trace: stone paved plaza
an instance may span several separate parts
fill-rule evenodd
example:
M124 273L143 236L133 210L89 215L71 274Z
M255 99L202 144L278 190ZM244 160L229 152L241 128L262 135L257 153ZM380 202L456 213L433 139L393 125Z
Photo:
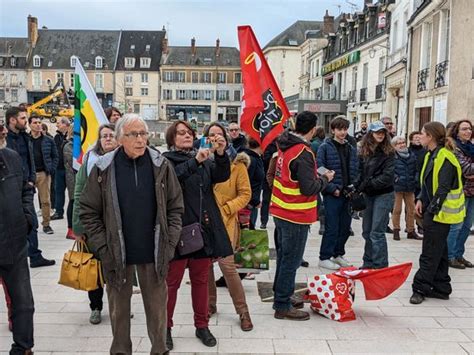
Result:
M474 269L458 270L450 269L454 291L449 301L429 299L419 306L411 306L408 301L411 294L410 284L417 267L422 241L407 240L402 232L402 241L396 242L389 238L389 252L391 264L413 261L414 267L408 279L403 286L388 298L380 301L365 301L361 284L357 283L354 307L358 320L344 323L335 322L312 313L310 321L298 322L274 320L270 303L262 303L257 292L256 281L272 281L275 264L271 263L271 270L257 276L256 280L244 280L244 285L255 328L250 332L241 332L227 289L218 288L218 313L210 319L210 328L218 340L218 345L213 348L204 347L194 335L193 319L190 297L190 286L183 282L179 295L175 318L174 339L175 347L172 353L250 353L254 354L273 353L339 354L348 353L374 353L459 354L474 353ZM31 279L35 302L35 355L54 354L107 354L111 341L111 328L106 304L104 308L103 321L100 325L89 325L89 308L87 294L58 285L59 266L64 252L71 246L72 242L65 239L66 220L52 221L54 236L39 232L40 246L45 256L56 260L57 264L53 267L31 269ZM147 335L145 317L140 295L133 295L132 341L134 353L148 353L150 348ZM317 223L312 229L304 257L310 262L310 268L299 268L297 281L305 281L306 277L324 273L317 266L320 238L317 234L318 227ZM363 249L363 240L361 236L361 221L353 221L355 236L350 238L347 245L347 258L356 265L360 265ZM6 310L2 295L0 305L0 354L7 354L11 343L11 334L8 330ZM474 260L474 237L468 240L466 259ZM273 234L273 222L268 233Z

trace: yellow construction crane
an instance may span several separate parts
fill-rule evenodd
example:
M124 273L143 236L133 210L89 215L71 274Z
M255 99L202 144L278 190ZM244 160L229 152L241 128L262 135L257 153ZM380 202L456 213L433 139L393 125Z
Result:
M67 117L72 123L74 116L74 107L70 105L65 90L62 80L58 80L58 81L52 90L51 94L40 100L32 104L27 107L28 116L35 115L48 119L53 123L57 122L58 117ZM65 105L60 105L57 101L60 96L64 97Z

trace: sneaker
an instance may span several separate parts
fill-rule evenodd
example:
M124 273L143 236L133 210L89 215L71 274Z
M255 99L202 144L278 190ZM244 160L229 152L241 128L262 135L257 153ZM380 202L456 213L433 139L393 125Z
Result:
M51 266L55 264L55 260L48 260L41 256L41 257L34 261L31 261L30 259L30 267L33 268L41 267L46 266Z
M333 258L330 260L337 264L341 267L349 267L354 266L348 262L343 256L339 256L335 258Z
M101 323L101 311L99 310L93 310L91 313L89 320L90 323L93 324L97 324Z
M389 227L391 226L387 226L386 231L386 233L391 234L393 234L393 230Z
M267 225L262 223L260 226L260 229L264 229L263 230L267 229Z
M53 229L49 226L45 226L44 228L43 226L43 232L47 234L54 234L54 233Z
M329 259L325 259L327 260L320 260L319 263L319 267L332 270L338 270L340 269L340 265Z
M302 321L309 320L310 316L308 312L298 310L294 308L291 308L287 311L275 311L274 316L274 318L279 319L285 319L298 321Z
M221 278L219 278L215 283L217 288L218 287L227 287L225 279L222 275Z
M420 293L416 292L414 292L412 296L410 298L409 302L412 304L420 304L424 301L425 297Z
M448 261L449 267L459 269L464 269L467 267L464 264L457 259L452 259Z
M173 350L174 346L171 332L171 328L167 328L166 341L166 345L169 351Z
M195 334L197 338L199 338L204 345L209 347L213 347L216 346L217 342L215 337L213 336L208 327L204 327L206 328L196 328Z
M66 236L66 239L74 240L76 239L74 233L73 234L72 228L68 228Z
M50 219L53 220L60 220L64 218L63 215L60 215L56 213L54 213L51 217Z
M471 262L467 260L462 257L457 259L457 260L461 263L467 268L473 268L474 266Z

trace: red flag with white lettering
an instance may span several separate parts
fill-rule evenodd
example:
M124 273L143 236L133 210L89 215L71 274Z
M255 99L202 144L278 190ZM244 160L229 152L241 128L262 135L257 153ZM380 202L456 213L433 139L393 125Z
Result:
M238 34L240 49L240 59L243 83L242 111L240 123L242 129L252 137L259 142L263 150L284 130L283 124L290 116L288 109L251 27L249 26L238 26Z

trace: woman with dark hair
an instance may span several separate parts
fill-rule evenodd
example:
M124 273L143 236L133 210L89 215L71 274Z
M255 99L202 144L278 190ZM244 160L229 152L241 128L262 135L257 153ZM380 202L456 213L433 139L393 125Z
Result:
M249 157L246 153L240 152L231 158L231 167L230 178L226 181L214 185L214 194L218 206L229 238L234 251L239 247L240 235L240 228L238 218L238 212L242 209L247 206L251 199L251 186L247 169L251 163ZM237 314L239 315L241 329L244 331L249 331L253 329L248 307L241 279L238 274L234 259L234 255L230 255L217 261L222 273ZM217 311L217 297L216 284L213 265L211 265L209 276L209 312L210 316ZM205 137L225 136L225 131L221 125L216 123L210 125L209 129L205 132Z
M452 225L448 237L448 258L450 267L461 269L470 268L474 267L472 263L464 258L465 244L474 221L474 146L471 142L473 134L473 129L471 121L467 120L461 120L454 123L451 129L448 133L452 141L455 148L454 152L461 166L463 178L463 188L465 196L466 216L463 222L456 225Z
M462 183L462 169L446 138L446 131L443 125L437 121L424 124L421 135L421 143L426 147L428 151L425 157L420 179L421 185L421 192L415 207L416 214L423 217L424 236L419 263L419 269L415 275L412 286L413 294L410 299L411 304L421 304L426 297L448 300L452 291L449 274L448 253L447 239L451 225L461 223L465 216L465 201Z
M76 182L74 192L72 226L72 230L77 239L82 239L87 240L87 236L85 235L85 231L79 218L79 200L86 183L89 174L97 161L99 157L117 148L118 144L115 138L114 125L110 124L102 124L99 128L98 134L99 138L93 149L85 154L81 167L76 175ZM96 290L88 292L90 303L91 314L89 320L91 324L99 324L101 321L101 312L103 308L103 297L104 289L100 286Z
M182 188L185 209L182 221L183 228L199 222L204 246L198 251L184 255L176 251L174 259L170 263L167 277L168 293L168 314L167 345L169 350L173 350L173 342L171 332L178 291L186 268L188 268L191 282L191 295L194 314L194 324L196 328L196 336L207 346L213 347L218 343L208 328L209 323L208 314L208 286L209 270L212 263L212 258L226 257L233 254L233 250L218 208L213 191L214 184L226 181L230 175L230 161L225 152L227 142L225 136L219 135L208 136L212 148L193 149L193 141L195 133L189 123L185 121L176 121L168 129L166 133L166 141L169 151L163 154L173 165Z
M311 141L311 148L314 154L317 155L319 147L324 141L326 137L325 131L323 127L321 126L317 126L316 129L315 135Z
M370 124L368 133L362 138L359 154L359 176L358 181L354 186L366 196L366 208L363 214L363 236L365 240L365 245L362 268L367 268L374 269L383 268L388 266L388 256L387 243L385 234L389 219L389 215L392 210L394 202L394 150L390 141L391 137L384 124L380 120Z
M109 107L104 110L107 118L111 124L115 124L122 116L122 113L115 107Z

